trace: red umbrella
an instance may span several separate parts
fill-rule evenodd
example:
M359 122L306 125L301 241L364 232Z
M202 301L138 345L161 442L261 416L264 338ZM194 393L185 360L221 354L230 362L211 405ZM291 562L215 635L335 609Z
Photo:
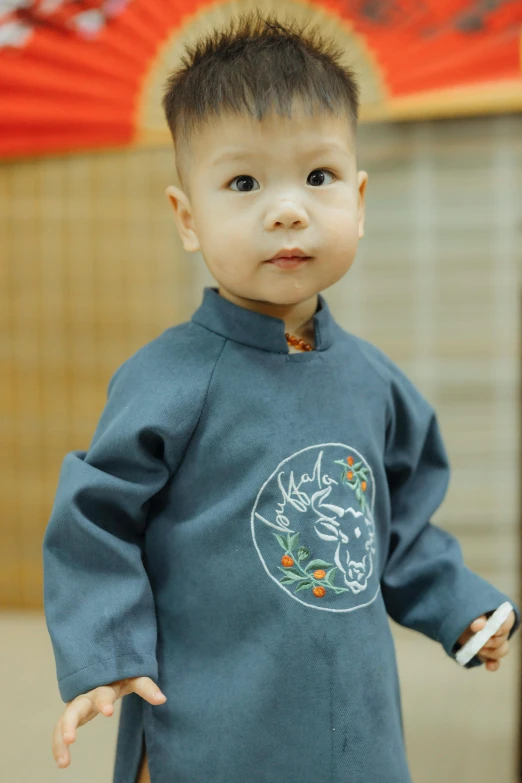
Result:
M160 85L185 34L209 24L224 22L235 12L257 5L249 0L223 4L197 0L0 0L0 154L2 158L169 141L168 131L160 110ZM266 4L266 9L301 16L314 14L335 32L346 47L347 59L361 75L363 89L361 119L440 116L464 112L522 110L521 40L522 0L350 0L330 0L305 6L283 1Z

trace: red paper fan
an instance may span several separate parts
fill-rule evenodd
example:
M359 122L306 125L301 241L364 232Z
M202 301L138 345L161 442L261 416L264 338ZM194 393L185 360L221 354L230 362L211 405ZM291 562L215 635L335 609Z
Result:
M153 72L159 73L168 42L177 42L194 20L228 18L233 11L249 9L254 2L211 3L198 0L0 0L0 154L3 158L159 141L168 142L168 134L158 108L152 128L143 121L144 94ZM303 16L314 12L337 23L349 52L360 58L374 89L363 90L361 118L410 117L487 110L520 110L522 106L521 52L522 0L395 0L329 0L311 5L266 1L266 9Z

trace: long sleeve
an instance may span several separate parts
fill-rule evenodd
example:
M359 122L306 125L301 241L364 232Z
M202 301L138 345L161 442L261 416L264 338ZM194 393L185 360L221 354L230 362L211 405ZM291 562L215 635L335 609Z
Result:
M513 601L465 565L459 541L447 531L432 524L430 519L442 502L450 480L450 467L434 410L404 374L395 366L390 385L385 460L391 504L391 537L388 555L381 582L382 591L388 614L399 624L418 631L441 643L447 654L454 658L457 640L470 623L480 615L492 612L504 601L510 600L515 609L516 619L510 637L520 625L520 612ZM476 655L465 667L470 668L482 664Z
M197 392L197 379L175 370L173 359L161 349L164 339L156 344L150 344L121 365L110 380L106 403L88 451L73 450L64 457L52 511L43 539L44 605L47 626L53 646L60 694L64 703L95 687L127 677L148 676L157 681L158 671L156 656L157 627L153 594L143 562L143 541L151 500L167 483L178 465L199 415L204 395Z

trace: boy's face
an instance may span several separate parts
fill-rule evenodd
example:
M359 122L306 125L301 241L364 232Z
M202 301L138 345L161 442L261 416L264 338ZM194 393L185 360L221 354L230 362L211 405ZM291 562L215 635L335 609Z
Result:
M348 119L321 114L311 117L295 109L291 119L273 114L260 121L247 117L227 115L209 123L192 138L186 176L187 194L172 185L166 190L174 209L176 222L185 250L201 252L209 269L223 291L239 303L244 300L275 305L293 305L308 299L340 280L352 265L364 227L364 201L367 173L356 168L355 148ZM281 268L268 261L282 249L299 247L311 259L294 268ZM238 155L235 159L218 160L229 152Z

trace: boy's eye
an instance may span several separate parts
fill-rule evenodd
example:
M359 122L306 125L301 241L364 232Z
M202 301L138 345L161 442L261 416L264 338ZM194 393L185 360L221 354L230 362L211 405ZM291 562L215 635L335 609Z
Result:
M335 178L335 175L328 169L323 168L321 169L314 169L310 174L307 181L313 180L309 183L315 186L324 184L324 177L323 172L326 172ZM238 192L251 192L252 189L251 184L253 181L258 182L250 175L239 175L228 183L227 188L233 183L237 181L246 183L246 188L240 187Z
M326 172L331 175L335 180L335 175L330 170L323 168L319 169L314 169L309 176L309 179L313 178L314 181L310 183L315 185L320 184L318 185L324 184L324 179L323 172ZM326 183L329 184L331 183Z

